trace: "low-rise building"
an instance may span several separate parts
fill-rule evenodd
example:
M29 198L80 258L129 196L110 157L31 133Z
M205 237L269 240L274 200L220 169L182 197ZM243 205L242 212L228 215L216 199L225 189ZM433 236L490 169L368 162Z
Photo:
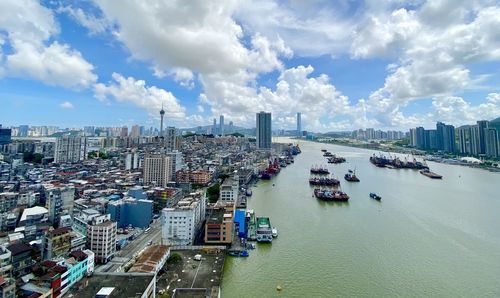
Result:
M156 245L152 246L149 246L139 257L132 267L127 271L131 273L137 272L148 273L152 273L157 274L161 268L165 265L166 261L170 255L170 250L169 246L163 245Z
M205 226L205 235L204 240L206 244L228 244L232 242L233 230L233 211L231 208L217 207L219 208L214 208L211 214L207 219Z
M71 228L64 227L48 231L45 236L43 243L42 256L44 260L51 259L66 256L69 252L71 248Z
M173 208L166 208L162 210L162 242L170 245L189 245L193 243L198 229L205 218L205 211L206 199L204 194L199 194L199 193L185 198L178 202L177 206Z
M226 178L220 187L220 193L219 200L224 203L229 202L233 203L233 204L237 201L239 192L239 181L236 176L234 179L229 177L230 178Z
M15 243L7 246L7 250L11 251L12 261L12 276L15 278L22 276L30 272L30 268L34 262L31 255L32 248L30 245L23 243Z

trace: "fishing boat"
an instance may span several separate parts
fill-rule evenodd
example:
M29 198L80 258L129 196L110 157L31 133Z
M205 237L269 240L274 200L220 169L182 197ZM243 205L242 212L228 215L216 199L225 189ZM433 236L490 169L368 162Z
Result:
M349 170L348 169L348 173L346 173L344 177L346 181L353 182L358 182L360 181L358 177L356 176L355 171Z
M378 201L382 200L381 199L381 196L377 195L377 194L372 192L372 193L369 194L370 198L374 199Z
M248 257L249 255L248 251L244 250L240 252L239 255L241 257Z
M315 189L314 192L314 196L318 199L326 201L346 202L349 200L349 196L345 193L339 190L327 190Z

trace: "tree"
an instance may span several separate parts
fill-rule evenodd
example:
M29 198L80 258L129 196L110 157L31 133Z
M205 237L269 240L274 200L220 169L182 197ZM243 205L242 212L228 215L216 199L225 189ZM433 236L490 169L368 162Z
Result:
M211 186L207 189L207 193L208 199L210 203L214 203L218 200L220 192L220 185L219 183L215 183L215 184Z
M176 253L172 253L168 259L167 258L167 263L170 264L174 264L179 262L182 261L182 258L180 254Z

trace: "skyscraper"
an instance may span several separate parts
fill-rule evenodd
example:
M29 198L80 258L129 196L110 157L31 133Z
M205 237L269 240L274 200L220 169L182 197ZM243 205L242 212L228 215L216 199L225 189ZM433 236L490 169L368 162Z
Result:
M163 124L165 112L163 108L163 104L162 103L162 107L160 111L161 122L160 123L160 136L164 135L163 134Z
M444 129L443 142L443 148L444 152L448 152L452 153L455 152L456 148L455 141L455 129L453 125L445 125Z
M301 113L299 112L297 112L296 120L297 122L297 136L301 136L302 132L301 119Z
M486 128L485 131L485 154L487 157L491 157L495 158L499 157L499 150L498 137L497 130L494 128Z
M130 136L132 138L138 138L140 135L140 130L139 125L134 125L133 127L132 125Z
M483 120L479 121L477 121L478 131L479 137L479 141L478 154L486 154L486 148L485 139L486 129L489 128L489 121Z
M219 131L220 135L224 135L224 116L222 115L220 115Z
M446 125L445 124L441 122L437 122L436 125L436 133L437 149L439 150L443 150L444 148L445 130Z
M0 145L8 144L11 143L11 129L8 129L2 128L1 124L0 126Z
M145 186L146 185L150 184L161 187L166 187L168 182L171 180L171 162L170 157L165 154L147 154L144 159L144 171L143 176Z
M215 135L217 134L216 118L213 119L212 134Z
M256 135L257 149L262 150L270 150L271 148L272 139L271 120L271 113L267 113L262 111L256 114Z

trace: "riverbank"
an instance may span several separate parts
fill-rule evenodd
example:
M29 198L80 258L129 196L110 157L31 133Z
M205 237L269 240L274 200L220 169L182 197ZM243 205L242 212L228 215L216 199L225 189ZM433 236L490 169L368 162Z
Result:
M457 157L450 155L435 154L428 152L412 148L408 148L397 146L388 142L384 143L372 142L367 142L351 139L337 139L322 138L315 140L306 140L302 139L300 140L313 142L317 143L330 144L348 147L366 149L390 153L408 154L422 157L425 160L446 164L450 164L486 170L492 172L500 172L500 162L490 161L484 161L481 164L468 162L460 160L461 157Z

